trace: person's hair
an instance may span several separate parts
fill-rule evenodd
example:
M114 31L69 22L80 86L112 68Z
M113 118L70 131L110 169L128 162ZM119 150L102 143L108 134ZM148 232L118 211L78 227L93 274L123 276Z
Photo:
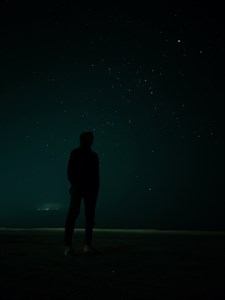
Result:
M90 131L86 131L88 132L84 132L80 134L80 143L84 143L88 137L90 137L94 138L94 136L92 132Z

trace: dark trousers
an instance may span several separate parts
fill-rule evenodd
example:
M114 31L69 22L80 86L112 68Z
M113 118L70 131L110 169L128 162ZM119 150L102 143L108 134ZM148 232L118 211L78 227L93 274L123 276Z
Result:
M84 201L85 213L85 244L91 245L92 239L93 229L95 222L95 211L98 193L98 191L94 189L83 189L71 186L70 191L71 198L70 200L70 204L65 224L64 238L64 242L66 246L72 247L72 239L74 231L76 221L80 212L80 208L82 197Z

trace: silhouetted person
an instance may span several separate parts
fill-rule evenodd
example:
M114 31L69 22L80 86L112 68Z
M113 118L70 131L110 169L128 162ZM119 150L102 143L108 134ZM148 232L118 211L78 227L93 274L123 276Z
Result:
M73 254L72 243L72 239L76 220L79 216L81 200L84 199L85 215L85 238L83 252L91 252L92 250L91 246L93 229L95 222L95 210L100 183L99 176L99 159L97 153L96 153L90 149L94 141L94 136L92 132L83 132L80 136L80 147L73 149L70 155L67 172L69 182L71 183L70 192L71 198L68 213L65 224L64 240L65 244L65 255Z

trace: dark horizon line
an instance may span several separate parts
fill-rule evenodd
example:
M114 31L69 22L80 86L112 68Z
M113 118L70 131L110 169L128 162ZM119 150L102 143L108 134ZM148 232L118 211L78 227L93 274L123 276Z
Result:
M197 229L165 229L143 228L94 228L94 231L99 232L119 232L124 233L122 232L132 233L136 233L167 234L185 234L190 235L194 234L209 235L209 234L216 235L225 235L225 231L224 229L216 230L205 229L201 230ZM0 227L0 231L52 231L63 232L65 228L61 227ZM83 232L85 230L83 227L79 227L74 230Z

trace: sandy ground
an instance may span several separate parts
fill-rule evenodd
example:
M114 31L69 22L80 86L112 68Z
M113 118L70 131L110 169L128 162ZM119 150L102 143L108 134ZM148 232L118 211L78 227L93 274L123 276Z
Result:
M63 230L5 230L1 229L0 234L1 251L0 256L0 296L1 300L12 299L31 300L60 299L153 299L199 299L209 299L213 300L224 299L224 233L196 233L148 231L119 231L96 230L94 234L94 246L102 251L102 255L84 255L80 253L83 240L83 231L76 231L74 237L74 245L79 255L72 257L63 257Z

